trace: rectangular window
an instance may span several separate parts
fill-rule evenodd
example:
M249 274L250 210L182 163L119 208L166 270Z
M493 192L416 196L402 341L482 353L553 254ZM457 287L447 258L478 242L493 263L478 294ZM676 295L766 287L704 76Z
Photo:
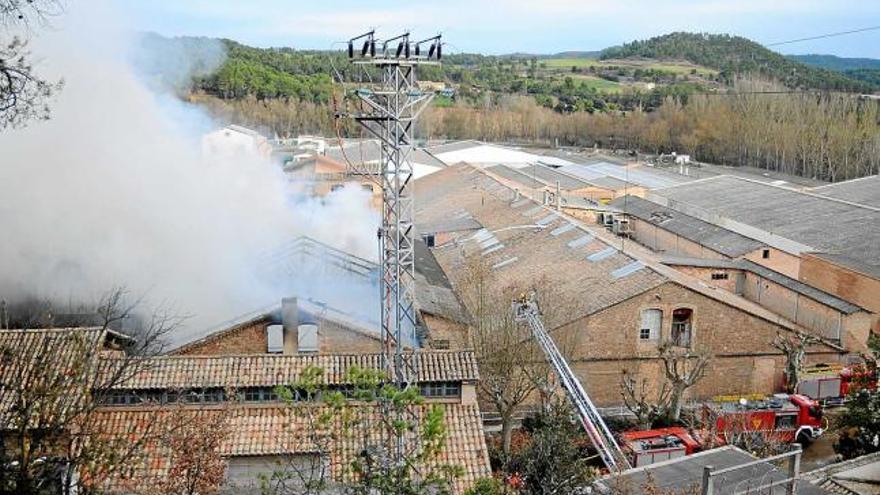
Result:
M266 326L267 338L267 353L283 353L283 325L276 324Z
M662 320L662 310L658 309L647 309L642 311L641 316L641 325L639 331L639 336L640 340L655 340L659 339Z
M676 346L685 347L691 347L692 313L694 312L688 308L678 308L673 311L672 332L672 341Z
M435 247L435 235L433 234L423 234L423 236L422 237L426 245L426 246L430 248Z
M769 259L770 257L770 250L768 249L764 249L762 253L762 258L765 259Z
M711 275L712 280L727 280L729 276L728 273L724 272L718 272L716 273L712 273L712 277Z

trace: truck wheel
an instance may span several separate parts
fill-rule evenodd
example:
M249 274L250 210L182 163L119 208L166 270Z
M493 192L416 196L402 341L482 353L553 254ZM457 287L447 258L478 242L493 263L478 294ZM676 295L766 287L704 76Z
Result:
M810 434L806 431L802 431L797 434L796 443L799 443L802 447L804 449L812 443L812 439Z

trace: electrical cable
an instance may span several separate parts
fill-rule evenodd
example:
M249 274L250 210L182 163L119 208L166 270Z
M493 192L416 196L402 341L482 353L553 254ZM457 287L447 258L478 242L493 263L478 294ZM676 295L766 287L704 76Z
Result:
M766 44L765 47L778 46L788 44L834 37L880 29L880 26L873 26L869 27L852 30L830 33L808 37L783 41Z

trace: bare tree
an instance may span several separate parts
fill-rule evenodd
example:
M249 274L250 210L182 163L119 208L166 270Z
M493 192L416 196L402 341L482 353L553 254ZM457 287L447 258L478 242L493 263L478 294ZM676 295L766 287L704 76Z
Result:
M109 402L114 390L149 365L148 356L161 350L163 337L180 323L180 318L160 311L148 318L135 339L112 331L110 325L133 314L134 306L125 304L125 290L115 288L98 305L104 324L96 328L65 330L5 330L0 333L0 412L0 445L5 447L4 469L0 470L0 486L12 488L16 493L27 494L43 493L48 485L59 486L65 494L75 487L87 489L101 484L138 451L152 432L150 425L140 425L134 441L128 436L108 435L98 410Z
M635 416L639 428L644 430L650 429L655 421L667 415L670 399L670 388L665 381L656 395L651 393L649 380L642 377L641 382L624 370L621 377L621 396L624 402L624 406Z
M219 493L226 479L227 461L221 456L221 446L230 433L228 422L231 416L232 404L226 400L218 410L191 409L182 404L156 413L162 416L161 427L155 429L152 439L153 443L161 443L167 452L167 460L169 467L167 475L150 483L143 483L144 479L131 478L135 485L126 487L127 492L139 495L215 495ZM225 393L229 397L235 397L235 392L230 390Z
M536 290L544 302L541 306L542 317L551 329L553 322L565 321L565 310L570 307L564 294L558 294L541 280L532 281L530 286L497 286L490 267L478 256L467 259L459 285L460 294L474 319L472 333L472 343L480 368L479 392L482 398L489 402L499 415L501 420L502 452L509 457L515 414L533 394L539 394L545 410L550 406L557 387L553 371L541 349L532 338L530 328L515 320L511 304L516 296L529 290ZM554 339L564 354L569 342L556 336Z
M801 372L803 371L804 363L807 347L820 341L817 337L801 332L795 332L791 334L786 334L778 333L771 343L773 347L782 352L785 357L785 366L784 375L786 379L785 385L787 393L795 393L800 381Z
M62 88L64 82L48 82L38 77L30 61L31 55L27 47L28 42L25 37L18 35L10 38L0 37L0 130L9 127L18 127L33 119L45 120L49 118L50 112L48 103L54 93ZM49 17L59 14L62 10L61 2L55 0L0 0L0 23L10 29L17 28L26 35L32 33L34 27L46 24Z
M667 417L670 422L675 423L680 421L685 392L699 381L705 375L706 369L711 359L711 355L705 351L698 351L689 347L684 348L676 346L672 343L667 341L660 345L660 358L663 363L664 374L671 387Z

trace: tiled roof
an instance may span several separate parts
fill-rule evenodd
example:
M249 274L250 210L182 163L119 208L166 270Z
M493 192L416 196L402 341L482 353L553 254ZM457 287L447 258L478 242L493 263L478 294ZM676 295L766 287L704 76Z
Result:
M558 229L570 223L567 219L529 199L514 200L514 192L470 165L459 164L415 181L416 219L418 225L435 223L457 210L465 211L484 228L475 234L468 232L459 235L455 244L439 246L432 251L454 286L461 278L466 255L483 256L487 266L494 266L498 275L491 282L496 290L518 285L528 289L539 278L578 302L576 309L564 315L572 320L591 314L664 283L668 279L648 267L642 267L624 276L615 278L613 272L632 263L633 258L613 248L609 256L594 262L587 259L589 255L609 248L609 244L590 236L580 227ZM586 242L578 243L584 237Z
M314 453L314 427L305 414L293 407L233 407L228 411L205 409L193 412L206 422L210 415L228 414L225 424L229 427L220 448L220 454L225 457ZM447 403L416 406L416 413L423 416L430 407L442 407L447 432L446 441L433 465L450 465L460 467L463 475L454 481L454 493L461 494L478 479L490 475L490 468L478 406ZM161 431L163 423L179 421L173 414L180 414L170 410L118 409L99 411L101 428L111 434L128 435L143 429L140 425L153 425L153 431ZM115 479L110 485L117 491L124 491L125 487L167 475L171 453L163 441L146 442L144 457L129 466L133 472L129 480ZM363 449L359 435L339 435L343 437L331 445L330 476L337 480L344 477L345 469ZM368 424L381 424L379 406L367 405L356 405ZM369 433L372 442L378 442L379 430ZM334 430L344 431L341 425Z
M45 386L55 396L62 390L71 392L58 399L69 402L69 407L76 407L81 397L79 393L84 387L83 382L91 383L86 375L100 363L100 359L115 351L109 344L108 336L117 341L129 338L113 331L98 327L91 328L7 330L0 331L0 425L9 425L10 420L21 419L9 408L26 394ZM64 408L58 404L59 410Z
M323 382L329 385L345 384L347 370L352 367L379 370L384 369L381 354L354 354L310 355L293 355L191 356L167 356L151 358L142 367L141 371L124 382L117 388L138 389L161 389L227 387L266 387L289 384L296 381L306 367L315 366L324 369ZM468 351L417 351L418 376L419 382L462 381L478 380L477 366L473 353Z

